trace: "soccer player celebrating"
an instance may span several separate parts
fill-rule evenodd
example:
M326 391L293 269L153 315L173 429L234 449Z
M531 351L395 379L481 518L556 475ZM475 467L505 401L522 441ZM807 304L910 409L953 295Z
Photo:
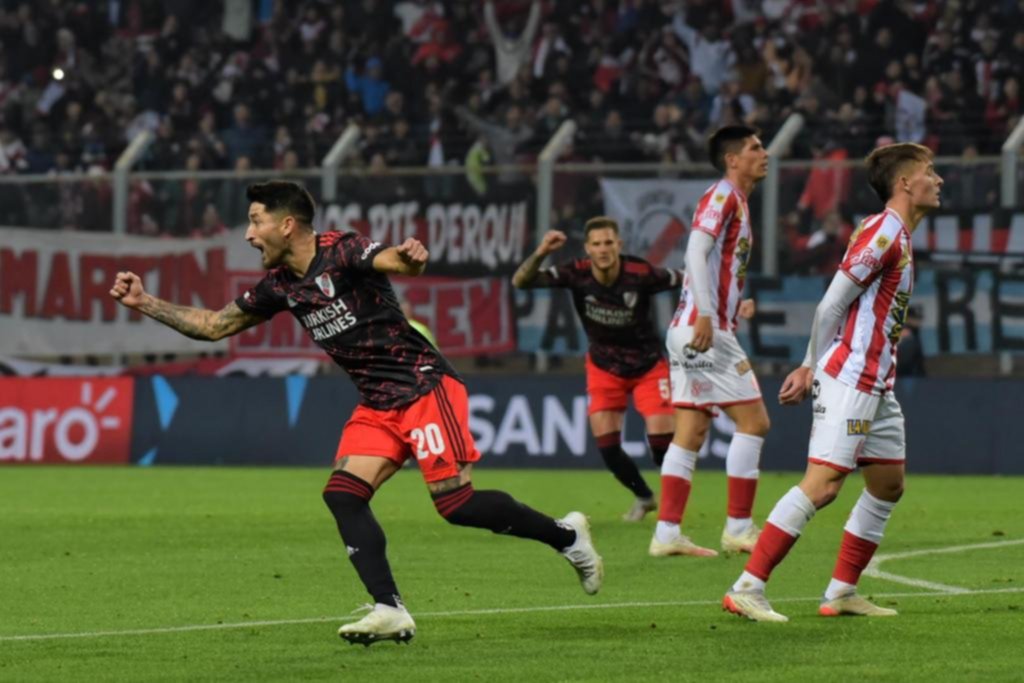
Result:
M116 300L194 339L214 340L238 333L287 310L299 320L313 340L347 372L359 390L361 401L345 426L337 451L336 465L322 496L334 517L349 558L376 605L362 620L340 626L339 635L350 642L368 644L381 640L408 641L415 633L415 623L401 600L385 552L386 538L368 505L376 490L414 456L439 513L450 523L541 541L563 554L574 567L586 593L595 594L601 586L604 564L591 543L588 520L576 511L557 521L528 507L501 491L473 489L471 467L480 457L468 428L467 390L448 362L404 317L387 276L391 274L414 276L423 273L429 253L415 238L391 248L351 232L318 234L313 230L314 202L306 190L293 182L275 181L249 186L246 194L251 203L246 240L261 253L262 265L268 272L260 282L218 312L176 305L147 294L137 274L119 272L110 293Z
M671 439L672 411L669 401L669 372L651 316L651 295L681 286L681 271L655 267L641 258L621 254L622 243L616 221L607 217L594 217L585 224L585 251L588 257L540 271L541 262L566 244L566 235L559 231L548 231L533 254L526 259L513 276L513 284L518 288L567 288L571 290L574 304L588 338L586 365L589 422L604 463L619 482L635 495L635 503L622 517L628 521L639 521L656 507L654 496L636 465L621 448L621 434L628 397L632 396L635 408L644 418L649 444L655 463L660 464Z
M661 502L658 522L648 550L652 556L686 555L703 557L716 556L716 551L696 545L680 531L699 450L706 438L714 410L721 409L737 424L726 458L728 489L727 520L721 536L721 548L728 552L751 552L759 532L751 517L758 479L760 454L770 423L751 364L734 336L751 249L752 235L747 196L766 174L768 156L755 129L744 126L726 126L716 131L709 140L709 159L725 175L705 192L696 209L686 251L687 273L680 302L667 334L675 423L674 436L661 468Z
M772 570L782 561L815 513L835 499L847 475L860 465L866 484L847 521L833 575L819 607L820 615L894 616L897 611L877 606L855 593L859 578L880 543L887 522L903 490L905 451L904 417L892 392L896 373L896 353L913 286L914 274L911 235L926 213L939 206L942 181L934 169L930 149L915 143L898 143L876 148L866 160L870 184L885 204L885 210L864 220L851 239L841 267L816 310L805 361L784 380L778 399L784 405L797 405L810 393L814 401L807 471L802 480L776 503L742 575L724 597L722 608L757 621L787 622L786 617L774 611L763 593Z

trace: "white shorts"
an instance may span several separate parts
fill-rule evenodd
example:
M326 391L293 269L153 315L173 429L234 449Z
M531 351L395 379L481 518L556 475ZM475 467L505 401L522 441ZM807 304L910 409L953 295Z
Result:
M675 407L700 409L715 414L715 408L761 401L761 391L748 358L732 332L714 329L712 348L701 354L688 347L693 335L693 326L677 325L669 329L666 340L669 358L672 402Z
M813 415L808 457L811 462L824 465L843 472L851 472L856 466L874 463L896 464L905 461L905 439L904 418L899 404L891 391L880 396L869 394L848 386L820 370L815 373L812 389Z

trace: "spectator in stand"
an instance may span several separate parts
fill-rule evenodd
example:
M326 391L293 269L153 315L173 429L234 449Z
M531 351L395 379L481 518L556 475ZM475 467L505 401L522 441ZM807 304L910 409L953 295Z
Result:
M345 74L346 84L349 91L359 95L363 111L369 116L375 116L382 111L386 97L391 88L390 84L383 79L383 61L378 57L374 56L366 60L361 74L353 64L348 67Z
M843 164L849 157L848 151L831 138L812 142L812 153L814 158L822 163L814 166L808 175L806 183L797 204L798 211L810 211L815 220L824 220L826 216L836 211L845 204L849 196L851 184L851 169Z
M485 139L495 164L502 166L516 165L519 161L520 147L531 139L533 133L532 128L524 121L523 113L519 106L513 104L505 110L504 125L492 123L472 113L465 107L456 107L455 112L469 127ZM505 184L517 183L523 179L521 172L507 169L499 172L498 181Z
M233 109L233 125L222 132L221 136L225 149L228 163L236 164L239 159L243 157L261 162L263 158L267 141L263 129L252 125L250 109L246 104L237 104Z
M529 13L524 27L517 15L515 22L507 22L508 32L500 25L493 0L485 0L484 12L487 29L494 46L497 80L499 84L505 85L515 79L521 68L530 63L532 45L538 29L542 11L540 0L532 0Z
M590 143L593 151L592 160L610 163L629 163L643 161L643 153L639 148L630 138L624 127L622 116L618 110L614 109L607 113L601 133L596 141Z
M967 142L960 156L962 163L941 169L944 178L949 183L944 189L944 207L953 210L974 211L987 209L997 205L999 185L996 166L992 164L978 164L979 148L974 142Z
M700 80L706 92L716 93L729 74L736 61L736 56L730 42L721 36L721 31L717 23L708 22L700 32L687 22L687 11L685 6L678 9L672 20L672 28L683 43L688 48L690 69Z
M390 128L390 133L387 137L385 145L384 158L389 166L409 167L422 165L424 161L424 155L412 137L410 125L406 119L400 118L394 121Z
M792 212L783 219L783 230L789 246L789 255L788 264L790 272L830 276L836 272L843 259L853 228L845 221L837 210L831 210L819 221L814 221L818 226L810 235L802 235L799 228L801 221L799 212Z

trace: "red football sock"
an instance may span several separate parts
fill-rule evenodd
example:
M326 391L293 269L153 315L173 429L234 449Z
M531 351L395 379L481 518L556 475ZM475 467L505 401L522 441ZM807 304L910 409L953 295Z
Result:
M833 575L834 579L850 584L856 585L861 574L871 560L879 545L857 536L845 530Z
M798 538L787 533L770 522L767 522L762 530L758 541L744 570L766 582L772 571L786 556Z
M690 493L692 485L690 480L669 475L661 475L661 490L658 520L675 524L681 524L682 519Z
M727 480L728 484L728 500L727 515L732 518L739 519L747 519L751 517L758 483L758 479L750 479L730 476Z

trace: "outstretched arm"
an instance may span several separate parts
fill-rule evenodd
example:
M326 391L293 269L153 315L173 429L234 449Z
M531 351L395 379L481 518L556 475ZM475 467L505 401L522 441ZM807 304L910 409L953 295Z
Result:
M533 254L528 257L519 267L513 276L512 283L516 288L537 287L549 286L550 282L548 277L539 273L540 265L547 256L562 247L567 242L567 237L562 231L552 230L547 232Z
M168 326L186 336L197 340L214 341L233 335L266 320L262 317L244 311L232 301L219 311L215 311L174 304L148 294L144 290L140 276L131 272L119 272L109 294L123 305L136 310Z

